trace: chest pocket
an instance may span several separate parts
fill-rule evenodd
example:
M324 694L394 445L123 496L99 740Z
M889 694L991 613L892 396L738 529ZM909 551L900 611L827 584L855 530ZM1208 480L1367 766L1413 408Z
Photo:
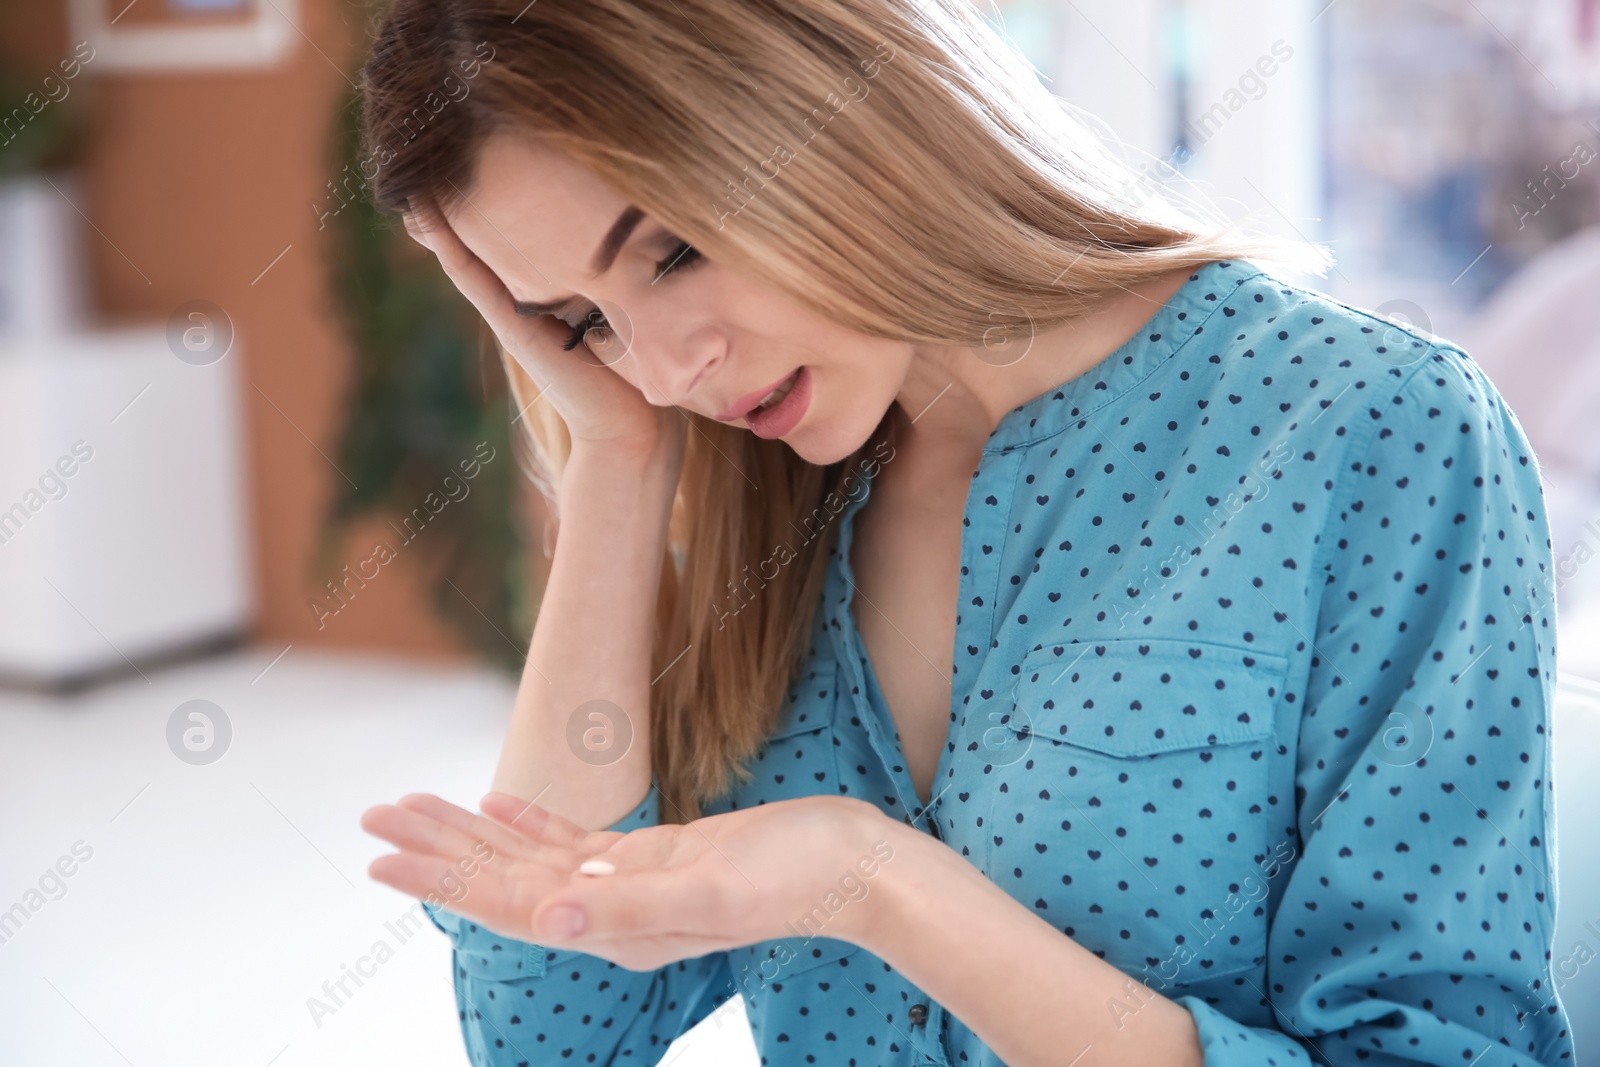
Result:
M1281 655L1178 639L1116 639L1035 650L1024 659L1009 714L1002 717L1005 756L992 771L988 864L991 878L1085 947L1159 990L1170 984L1188 987L1256 966L1265 957L1267 876L1276 872L1271 826L1280 821L1269 787L1275 713L1288 663Z

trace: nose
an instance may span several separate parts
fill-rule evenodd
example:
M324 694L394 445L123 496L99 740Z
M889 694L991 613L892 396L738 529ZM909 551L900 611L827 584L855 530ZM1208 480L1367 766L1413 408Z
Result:
M725 346L716 331L696 330L685 336L674 337L670 329L661 324L654 329L636 326L628 358L633 361L637 386L648 402L656 406L691 407L690 400L696 389L709 380L709 374L723 359Z

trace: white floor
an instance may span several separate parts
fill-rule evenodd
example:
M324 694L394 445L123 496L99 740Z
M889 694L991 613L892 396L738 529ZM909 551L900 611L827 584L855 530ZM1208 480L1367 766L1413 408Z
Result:
M0 913L13 916L0 930L0 1063L10 1067L268 1067L367 1064L466 1064L450 986L449 942L431 924L401 941L385 926L405 915L413 901L365 876L367 862L390 848L357 825L362 810L412 791L430 791L471 807L488 787L514 688L488 671L427 669L391 659L318 656L295 648L264 672L281 648L260 648L138 676L68 699L0 693ZM233 729L226 755L208 766L182 763L167 746L167 722L175 707L196 698L221 706ZM740 1001L674 1046L674 1067L756 1063ZM394 951L332 1014L314 1015L307 1003L382 940Z
M386 925L406 915L412 900L366 878L365 865L388 847L359 829L358 818L368 805L426 789L470 807L487 787L513 693L511 683L482 669L438 670L389 659L323 655L263 647L133 677L69 699L0 693L0 806L4 827L0 863L0 1063L10 1067L175 1067L465 1064L450 988L448 940L430 925L400 941ZM1580 1062L1599 1062L1600 1030L1587 1029L1600 1014L1600 965L1586 965L1600 947L1600 849L1588 828L1559 833L1562 889L1555 955L1574 971L1560 987L1580 1037ZM1600 798L1600 685L1565 679L1556 714L1561 825L1584 828ZM755 1064L757 1060L737 999L679 1042L664 1061L677 1066ZM167 721L176 707L196 698L221 706L233 729L225 756L208 766L185 764L168 748ZM330 1014L314 1015L308 1003L381 940L394 952Z

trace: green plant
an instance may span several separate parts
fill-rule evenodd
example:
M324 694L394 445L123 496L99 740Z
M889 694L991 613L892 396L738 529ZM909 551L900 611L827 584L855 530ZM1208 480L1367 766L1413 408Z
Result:
M86 143L87 123L85 110L76 98L82 84L61 78L54 70L37 77L26 77L21 73L29 68L13 56L0 55L0 168L0 179L67 167L79 161Z
M415 255L399 222L378 214L358 176L346 181L328 217L331 281L356 359L337 462L350 481L339 479L319 536L313 584L321 590L330 578L338 585L343 565L368 556L369 545L348 560L337 557L352 518L383 513L394 536L387 544L398 554L423 553L433 566L432 608L476 650L513 673L521 670L532 625L521 537L516 515L519 468L511 447L511 410L500 362L475 312L428 256ZM351 93L342 102L335 125L333 174L360 176L358 99ZM402 517L425 505L430 496L448 501L419 528L401 528ZM494 452L469 481L460 464L480 458L484 441ZM451 484L468 487L459 499L450 499Z

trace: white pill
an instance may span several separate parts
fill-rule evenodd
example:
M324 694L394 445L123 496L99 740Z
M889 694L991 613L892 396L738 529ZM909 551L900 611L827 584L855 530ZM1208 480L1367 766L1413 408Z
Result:
M611 863L605 860L593 859L582 862L578 869L579 874L594 875L609 875L615 873L616 867Z

